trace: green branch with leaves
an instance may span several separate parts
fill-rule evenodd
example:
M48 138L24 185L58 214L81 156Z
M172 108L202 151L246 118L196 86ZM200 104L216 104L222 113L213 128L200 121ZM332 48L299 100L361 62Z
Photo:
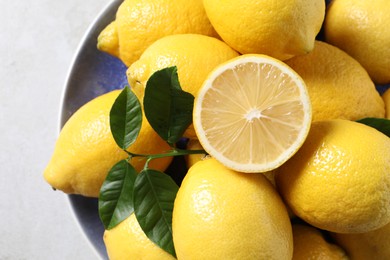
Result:
M192 122L192 113L194 98L191 94L182 90L179 81L176 67L170 67L154 73L148 81L145 90L143 105L146 119L157 134L168 143L171 149L165 153L157 154L135 154L131 152L131 146L136 140L140 132L143 118L141 104L129 87L125 87L121 92L114 103L110 112L110 125L112 134L118 146L125 151L129 156L126 160L122 160L111 168L101 188L98 205L100 218L104 225L105 229L112 229L128 217L134 213L142 229L148 238L171 255L175 256L172 234L172 216L174 200L179 187L168 174L149 168L149 161L163 157L180 156L191 154L204 154L205 150L187 150L179 149L175 145L182 137L184 132ZM147 159L144 168L139 174L129 162L133 157L143 157Z

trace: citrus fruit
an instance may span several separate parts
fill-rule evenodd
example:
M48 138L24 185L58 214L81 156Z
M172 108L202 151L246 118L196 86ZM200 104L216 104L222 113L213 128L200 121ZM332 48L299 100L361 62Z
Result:
M215 38L197 34L179 34L164 37L155 42L145 50L140 59L130 66L127 72L128 82L139 99L142 100L147 81L153 73L166 67L177 66L179 81L183 90L190 93L195 96L210 71L220 64L230 59L240 55L223 42Z
M358 61L368 72L375 83L381 84L390 83L390 50L388 47L390 44L390 28L385 21L390 21L390 2L387 0L377 0L373 1L359 0L333 0L327 10L324 26L324 32L326 41L344 50Z
M271 170L279 166L294 154L303 143L309 130L311 121L311 107L309 97L303 80L290 68L282 62L265 55L248 54L240 56L220 65L210 73L195 99L193 115L193 122L198 139L205 150L213 157L229 168L243 172L263 172Z
M386 260L390 259L390 223L383 227L366 233L350 234L341 234L333 233L332 236L337 242L337 243L343 247L351 258L352 259L360 260L371 259L382 260Z
M319 31L323 22L325 14L325 1L321 0L298 0L292 1L284 0L280 1L268 0L259 1L253 0L243 2L231 0L203 0L204 7L212 25L224 41L237 51L243 54L253 53L264 54L283 60L299 55L307 53L311 51L313 47L315 38Z
M306 225L302 224L292 224L293 236L293 243L294 247L293 252L293 259L300 260L312 259L331 260L347 260L349 259L344 250L339 246L335 244L328 242L324 237L321 231L311 226Z
M125 0L119 7L117 11L115 20L108 25L99 35L97 46L101 51L104 51L119 58L128 66L138 59L146 48L155 41L167 35L189 33L201 34L218 37L207 17L201 0L186 1L182 0L173 1L167 0Z
M98 197L101 186L110 169L119 161L128 157L127 153L120 149L115 142L110 130L109 115L112 106L121 91L115 90L97 97L84 105L71 116L62 129L56 142L53 154L44 172L44 178L53 188L64 191L66 193L79 194L90 197ZM137 139L129 148L131 152L139 154L147 154L160 153L170 149L169 145L157 135L144 117L139 135ZM167 168L172 159L170 156L156 160L152 160L149 167L163 171ZM144 166L145 160L135 156L130 162L139 172Z
M357 120L366 117L384 117L384 104L372 81L364 68L354 59L346 53L338 48L324 42L316 41L315 46L312 52L308 54L295 57L285 62L300 75L306 84L312 105L312 113L313 121L338 118L352 120Z
M227 168L214 159L210 158L199 162L192 166L183 181L174 203L172 226L174 244L178 259L291 259L293 247L291 225L286 209L280 197L272 185L262 174L237 172Z
M276 170L276 182L279 192L292 210L297 216L313 226L326 230L339 233L358 233L367 232L381 227L390 222L390 139L385 135L375 129L360 123L339 119L313 122L308 136L304 144L292 158Z
M134 214L131 214L130 216L113 228L109 230L105 230L103 237L109 259L112 260L136 259L153 260L174 260L175 258L152 242L145 234L141 228Z
M127 71L127 77L132 90L142 102L147 81L153 73L164 68L173 66L177 67L178 76L181 87L184 91L188 92L195 96L202 85L203 81L207 78L208 73L218 65L234 57L240 55L223 42L215 38L197 34L183 34L167 36L158 40L148 47L142 55L139 60L132 64ZM184 134L185 137L196 138L192 124Z
M385 105L385 117L388 119L390 119L390 89L388 89L383 93L382 97L384 101Z

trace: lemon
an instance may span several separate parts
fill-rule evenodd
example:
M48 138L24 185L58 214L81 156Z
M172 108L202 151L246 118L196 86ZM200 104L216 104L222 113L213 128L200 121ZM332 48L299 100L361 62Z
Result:
M213 158L197 162L187 173L177 194L174 204L172 224L173 239L178 259L279 259L291 259L293 249L291 224L285 207L280 197L274 188L262 174L239 173L225 167Z
M167 36L155 42L145 50L140 59L130 66L127 72L127 77L130 85L140 100L142 100L147 81L152 74L157 71L167 67L176 66L178 71L178 75L179 81L183 90L196 96L199 89L209 73L213 69L220 64L230 59L240 55L223 42L215 38L197 34L181 34L175 35Z
M220 65L210 74L195 98L193 117L193 122L198 139L205 150L213 157L229 168L244 172L262 172L269 171L281 165L297 151L304 141L310 128L311 118L311 107L309 97L303 80L290 68L282 62L266 55L247 54L238 57Z
M112 105L119 94L121 90L116 90L97 97L87 103L74 113L66 123L62 129L56 142L53 154L44 172L44 178L53 188L64 191L66 193L79 194L90 197L98 197L101 186L110 169L119 161L128 157L127 153L120 149L115 142L111 133L109 122L109 115ZM169 145L163 141L151 127L145 118L143 118L142 128L136 141L130 146L129 150L134 153L141 154L151 154L164 152L169 149ZM160 159L152 160L149 167L160 170L165 170L172 160L171 156ZM144 166L145 160L135 156L130 162L139 172Z
M325 14L325 1L321 0L299 0L291 1L285 0L281 1L267 0L260 1L252 0L243 2L231 0L203 0L204 6L211 23L223 40L240 53L245 54L252 53L265 54L283 60L299 55L307 53L311 51L313 47L315 38L319 31L323 22Z
M357 120L366 117L384 117L384 104L372 81L364 68L358 62L343 51L329 44L323 42L317 41L313 51L307 55L297 56L285 62L300 75L306 83L312 105L313 121L338 118L352 120Z
M389 89L385 91L382 96L383 99L385 104L385 117L388 119L390 119L390 89Z
M103 237L107 253L110 260L140 259L147 260L174 260L175 258L152 242L145 234L141 228L134 214L131 215L115 227L109 230L105 230Z
M120 57L119 46L119 39L117 29L117 25L116 21L113 21L105 27L105 29L99 34L98 39L97 48L101 51L111 54L111 55L119 58Z
M386 22L390 20L390 2L387 0L377 0L373 1L359 0L333 0L327 10L324 26L325 37L326 41L344 50L361 63L363 67L367 70L374 82L380 84L390 83L390 50L388 47L390 44L390 29Z
M276 183L280 193L288 205L297 216L317 228L339 233L357 233L367 232L381 227L390 222L390 140L387 136L368 126L352 121L337 119L314 122L305 143L293 157L276 170Z
M345 260L349 259L346 254L344 250L339 246L335 244L326 241L321 231L311 226L300 224L292 224L293 236L293 242L294 246L293 253L293 260L305 260L309 259L332 260Z
M179 81L183 90L196 96L199 89L210 71L220 64L234 57L240 55L223 42L215 38L197 34L182 34L167 36L158 40L148 47L142 55L139 60L132 64L127 71L127 76L129 83L137 97L142 101L146 84L150 76L155 72L164 68L173 66L177 67ZM192 139L197 137L196 136L192 124L183 135Z
M128 66L138 59L146 48L155 41L167 35L189 33L201 34L218 37L207 17L201 0L194 0L190 1L182 0L173 1L167 0L125 0L119 7L117 11L115 20L108 25L99 35L97 46L101 51L104 51L119 58Z
M390 223L383 227L366 233L352 234L339 234L333 233L332 236L337 242L340 245L344 248L352 259L361 260L369 259L382 260L386 260L390 259Z

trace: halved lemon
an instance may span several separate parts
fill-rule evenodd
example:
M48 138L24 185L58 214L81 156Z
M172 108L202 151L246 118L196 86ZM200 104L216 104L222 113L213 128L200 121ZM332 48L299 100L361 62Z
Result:
M269 56L253 54L246 54L233 59L219 66L211 72L201 88L195 100L193 116L193 123L200 143L207 152L225 166L234 170L244 172L265 172L276 168L285 162L300 148L307 136L311 123L311 106L309 96L304 82L299 75L284 63Z

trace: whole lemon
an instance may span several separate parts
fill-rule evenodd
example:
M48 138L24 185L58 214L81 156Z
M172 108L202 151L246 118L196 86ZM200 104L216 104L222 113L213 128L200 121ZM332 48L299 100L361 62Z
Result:
M270 182L261 174L241 173L230 170L212 158L198 162L191 168L185 177L179 190L174 204L172 228L174 244L178 259L288 259L292 258L292 237L291 224L285 207L280 197Z
M173 1L167 0L125 0L119 7L116 14L116 19L99 34L97 48L119 58L128 66L138 59L146 48L152 43L158 39L167 35L189 33L202 34L217 37L217 35L210 23L207 17L201 0L194 0L190 1L182 0Z
M388 119L390 119L390 89L389 89L385 91L382 96L383 99L385 104L385 117Z
M293 236L293 245L294 243L293 258L291 259L298 260L314 259L331 260L345 260L349 259L346 254L344 250L339 246L335 244L328 242L324 237L321 231L311 226L306 225L302 224L292 224Z
M309 54L298 56L286 61L286 63L300 75L305 82L310 98L312 105L312 117L313 121L341 118L339 119L357 120L366 117L384 117L384 103L365 69L354 59L346 53L338 48L324 42L316 41L313 51Z
M339 234L335 233L331 234L333 238L337 241L337 243L343 247L351 258L351 259L362 260L369 259L382 260L386 260L390 259L390 223L383 227L366 233L350 234Z
M151 260L174 260L175 258L152 242L145 234L141 228L134 214L131 215L115 227L109 230L105 230L103 238L108 256L110 260L138 259Z
M239 54L222 41L212 37L196 34L179 34L163 37L155 42L147 48L138 61L134 62L127 71L127 78L132 89L139 99L142 100L147 81L152 74L157 71L167 67L176 66L180 84L183 90L190 93L195 96L210 72L218 65L226 61L239 55ZM191 126L184 135L191 138L197 138L192 126Z
M252 53L265 54L283 60L299 55L310 52L313 48L315 36L319 33L325 15L325 1L321 0L300 0L288 1L262 0L264 1L251 0L243 2L232 0L203 0L204 7L212 25L224 41L237 51L243 54Z
M119 161L128 157L127 153L120 149L115 142L110 129L109 116L112 105L119 94L121 90L115 90L95 98L84 105L71 116L62 129L56 142L53 154L44 172L44 178L53 188L64 191L66 193L79 194L90 197L98 197L101 186L110 169ZM136 141L129 147L129 151L139 154L147 154L160 153L169 150L170 146L157 135L144 117L139 135ZM163 171L167 168L173 158L166 157L160 159L152 160L149 167ZM136 157L131 160L131 164L139 171L144 167L145 159Z
M327 10L324 26L324 32L326 41L344 50L361 63L363 67L367 70L374 82L380 84L390 83L390 50L388 46L390 45L390 28L386 21L390 21L390 1L386 0L377 0L373 1L359 0L333 0Z
M183 90L189 92L195 96L209 73L217 66L226 61L240 55L223 42L215 38L197 34L178 34L161 38L148 47L142 55L139 60L132 64L127 71L128 82L141 101L142 100L145 87L150 76L155 72L164 68L173 66L177 66L179 80Z
M314 122L305 143L297 153L276 171L276 183L279 191L285 201L296 215L308 223L318 228L339 233L356 233L367 232L381 227L390 222L390 138L373 128L353 121L334 119Z

